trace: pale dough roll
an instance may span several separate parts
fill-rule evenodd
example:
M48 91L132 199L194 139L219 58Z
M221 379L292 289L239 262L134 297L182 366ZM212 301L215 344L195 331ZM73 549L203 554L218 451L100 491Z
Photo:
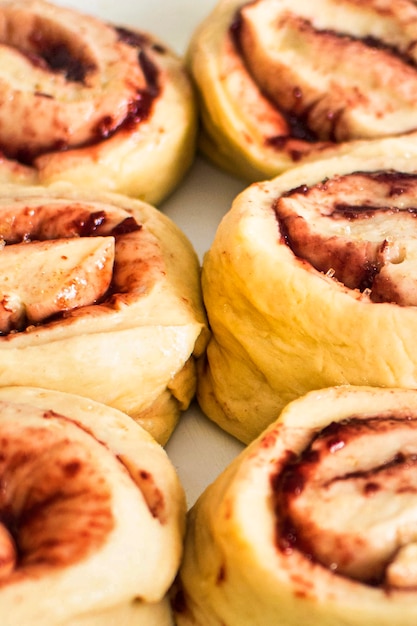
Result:
M125 414L102 404L71 394L26 387L5 387L0 389L0 429L2 444L0 471L2 477L0 550L1 556L0 583L0 607L3 625L105 626L117 623L148 626L172 626L172 616L166 594L175 576L181 558L185 516L185 496L175 471L165 452L146 431Z
M174 189L192 162L195 149L196 115L193 91L181 59L163 43L150 34L120 25L113 25L74 10L39 0L1 0L0 5L0 87L0 150L3 156L0 166L0 180L46 184L63 180L87 187L122 193L142 199L153 204L158 203Z
M200 290L200 270L198 258L189 241L172 221L150 205L119 195L80 191L66 184L57 184L50 187L0 186L0 231L2 238L0 273L0 385L31 385L75 393L97 400L126 412L148 429L161 444L167 441L181 412L187 407L194 395L196 382L195 357L201 354L207 341L207 330Z
M201 496L189 514L184 556L174 603L178 626L299 626L304 623L313 626L412 626L416 623L416 515L417 391L343 386L310 393L286 406L278 419L240 454Z
M224 429L245 442L254 438L273 420L285 404L310 390L346 383L361 385L417 387L417 358L412 347L417 330L415 201L417 184L417 146L415 134L405 138L382 140L372 147L360 146L344 156L295 168L272 180L254 184L239 195L219 226L213 243L203 262L203 292L212 334L201 370L198 395L202 410Z
M417 8L413 0L403 0L395 4L373 0L365 4L350 0L341 3L336 0L302 1L278 0L221 0L194 33L186 56L196 85L202 113L202 131L200 147L207 156L223 169L251 181L270 178L304 161L312 161L343 153L350 144L404 134L416 128L417 116L415 104L417 92L416 53L415 49Z

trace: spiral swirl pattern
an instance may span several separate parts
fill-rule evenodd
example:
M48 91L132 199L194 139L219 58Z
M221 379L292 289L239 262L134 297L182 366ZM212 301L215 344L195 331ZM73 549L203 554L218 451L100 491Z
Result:
M166 442L180 414L188 405L194 393L196 381L194 358L204 349L206 328L199 283L199 263L193 248L180 230L156 208L125 196L81 192L66 184L47 187L3 186L0 192L0 220L2 271L0 278L0 322L1 384L38 386L75 393L98 400L122 410L141 422L161 442Z
M272 421L285 404L311 390L342 384L417 388L417 361L411 348L417 327L416 306L416 212L415 208L417 159L415 136L411 136L380 140L371 146L362 144L343 156L302 165L271 180L251 185L237 197L220 224L210 250L204 259L202 279L204 298L212 334L200 372L198 396L204 412L223 428L245 442L251 441Z
M417 302L414 267L416 262L416 238L415 201L417 186L416 174L393 171L357 172L323 181L312 187L304 186L288 191L276 201L276 212L281 232L287 244L298 258L303 258L318 270L333 277L351 289L355 289L367 294L373 302L390 302L405 306L415 306Z
M258 180L271 177L305 160L310 161L346 152L352 144L405 134L417 128L415 105L417 90L416 57L416 7L413 1L407 0L394 4L379 0L371 0L359 4L355 1L321 0L313 4L305 1L295 3L285 0L222 0L195 33L189 49L189 61L203 104L204 134L201 147L217 164L250 180Z
M0 169L1 179L46 184L59 180L69 180L80 185L124 193L155 203L161 201L176 185L190 164L194 151L195 115L191 86L178 57L163 44L148 34L110 24L68 8L57 6L41 0L3 0L0 4L0 53L2 69L0 73L0 150L3 157Z
M24 387L3 387L0 391L0 434L2 445L0 468L1 495L0 502L0 605L4 624L68 625L73 624L112 624L121 619L127 624L173 624L165 595L175 575L181 555L185 508L184 495L174 470L161 447L129 417L118 411L75 395Z
M312 392L289 404L274 423L240 454L198 501L191 511L176 606L178 625L213 626L235 622L243 626L296 625L308 623L314 626L344 623L348 626L411 625L415 622L416 486L416 391L343 386Z

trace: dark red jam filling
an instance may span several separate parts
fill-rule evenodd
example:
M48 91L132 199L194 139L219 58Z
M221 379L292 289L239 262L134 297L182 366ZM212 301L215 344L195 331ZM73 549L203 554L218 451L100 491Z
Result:
M333 220L345 220L349 222L360 220L368 220L381 213L390 214L397 214L402 213L417 219L417 205L400 208L391 204L374 206L368 201L361 203L359 197L357 205L334 201L331 212L326 214L322 217ZM368 172L358 171L352 172L351 176L363 176L384 185L384 194L387 199L397 197L410 192L410 186L415 186L417 182L417 174L390 170L379 170L381 171ZM293 236L288 227L287 220L280 215L279 199L272 204L279 227L282 242L290 248L297 257L307 259L315 269L321 272L329 270L331 265L326 269L319 267L309 255L307 249L302 250L302 245L298 242L296 232ZM375 278L380 270L380 266L372 262L365 262L361 272L361 281L355 286L359 291L372 290ZM282 194L281 198L287 198L298 195L308 196L311 189L319 187L325 195L328 190L328 183L326 179L310 188L307 184L300 185ZM326 240L323 236L323 246L327 245Z
M312 438L308 446L298 455L288 452L288 460L284 467L280 467L270 475L270 483L272 491L273 508L275 515L275 536L277 549L284 554L290 555L295 551L301 552L308 561L320 563L320 558L317 557L314 544L306 538L303 527L309 527L309 520L305 519L301 526L293 520L289 512L290 502L300 496L310 480L314 480L316 469L328 454L334 454L347 445L349 441L361 436L361 432L375 433L392 432L406 420L412 428L416 428L416 419L406 415L398 417L388 415L384 417L370 417L364 420L354 416L338 422L333 422ZM379 473L389 471L404 465L417 463L417 455L407 454L399 449L393 456L380 465L335 476L332 481L349 481L358 479L363 482L363 497L372 497L374 493L383 487L383 481L378 480ZM363 582L372 586L380 585L382 580L371 579ZM315 443L321 441L325 444L315 448ZM317 492L317 503L320 507L320 494ZM325 487L331 483L330 479Z
M288 127L288 133L264 138L267 145L282 151L286 148L294 161L300 160L303 153L291 146L291 140L297 140L312 144L320 142L320 140L315 131L309 127L309 121L310 109L316 107L316 102L309 107L302 107L303 94L301 89L295 85L293 92L294 96L294 110L287 110L273 102L270 103L280 112ZM359 37L329 29L316 29L309 20L304 20L307 29L313 30L319 34L327 35L348 41L359 41L366 47L381 51L399 59L405 64L417 68L414 59L394 46L385 43L371 36ZM244 18L241 16L244 6L237 10L229 28L229 34L237 52L245 62L245 53L241 41ZM336 131L340 117L343 113L343 108L331 114L332 128L329 134L329 142L337 143ZM269 95L262 91L262 96L271 102Z
M94 71L95 67L93 64L85 62L84 60L75 58L73 54L67 46L63 43L45 45L42 50L37 53L31 52L25 52L24 54L33 65L52 72L62 74L68 82L84 83L89 72ZM42 94L47 98L49 94Z
M127 114L122 123L118 123L110 116L103 117L96 126L93 139L88 143L78 147L89 147L113 136L116 132L134 129L140 122L148 120L152 111L154 101L160 95L159 70L147 52L147 48L155 50L160 53L164 52L160 46L153 46L148 37L124 28L116 28L119 39L128 45L137 48L137 58L146 82L146 88L138 91L136 97L130 104ZM46 35L40 32L32 38L34 51L23 51L33 64L56 73L62 73L68 81L84 83L88 74L97 68L86 59L78 58L65 43L48 41ZM65 141L57 141L42 151L35 152L28 147L19 149L16 153L11 153L7 146L0 146L0 151L5 157L18 160L22 164L31 165L38 156L45 153L66 151L70 148ZM34 92L34 98L47 98L52 96L42 92Z
M288 141L294 139L302 140L310 143L314 143L318 141L317 135L308 127L307 121L308 113L302 115L298 115L280 108L279 110L286 122L288 127L288 134L269 137L265 139L266 144L281 150L285 148ZM245 55L241 44L242 16L240 8L236 13L229 29L229 34L238 54L245 60ZM299 102L302 95L300 90L294 89L294 95L295 101ZM262 96L268 100L270 100L267 94L262 92ZM297 160L297 153L294 151L294 160ZM277 107L276 103L272 103L274 107Z
M68 226L68 236L73 237L112 236L116 239L138 231L142 229L142 224L138 223L133 216L124 218L119 224L111 228L106 227L107 220L105 211L98 211L91 213L87 212L73 220ZM46 239L42 234L40 225L39 231L33 231L17 238L2 238L8 245L17 245L32 241L42 241ZM106 293L98 300L93 304L107 304L111 309L114 296L121 291L112 282ZM62 311L43 321L40 325L44 326L51 322L55 322L67 317L68 313L66 311ZM18 331L12 331L8 334L12 335L26 329L23 328ZM0 336L6 336L1 331Z

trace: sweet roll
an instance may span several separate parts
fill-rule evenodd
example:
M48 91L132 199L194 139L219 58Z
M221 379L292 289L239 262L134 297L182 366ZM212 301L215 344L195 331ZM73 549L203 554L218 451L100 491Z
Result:
M176 186L194 159L196 124L196 110L193 91L181 58L153 35L124 25L114 25L76 10L39 0L1 0L0 5L0 155L0 181L45 184L63 180L81 186L130 195L158 205Z
M343 384L417 388L417 358L412 347L417 330L416 249L417 146L414 135L404 138L385 139L372 146L358 146L346 155L294 168L270 181L252 184L237 197L219 225L214 241L203 262L203 292L212 334L201 370L198 396L204 412L224 429L245 442L252 440L275 418L284 405L311 390Z
M359 3L354 0L291 1L287 0L221 0L195 31L188 50L188 63L196 85L202 114L201 150L222 169L252 182L272 177L300 163L343 154L353 143L374 141L385 137L403 135L417 127L416 101L417 89L416 56L416 32L417 6L412 0L403 0L396 4L375 0Z
M184 556L174 601L178 626L298 626L303 623L312 626L412 626L416 621L416 527L417 391L382 388L343 386L312 392L285 407L278 419L241 453L201 496L189 514Z
M116 624L152 626L172 626L173 622L167 594L181 559L185 517L185 497L175 471L163 448L143 429L125 414L102 404L71 394L26 387L2 387L0 391L0 434L2 443L0 465L1 494L0 501L0 608L3 625L108 626Z
M196 383L195 358L205 349L207 330L200 289L200 264L191 243L177 226L157 209L141 201L117 194L81 191L65 183L58 183L49 187L14 185L0 186L0 386L12 385L35 386L78 394L110 405L137 419L161 444L167 441L182 411L186 409L194 395Z

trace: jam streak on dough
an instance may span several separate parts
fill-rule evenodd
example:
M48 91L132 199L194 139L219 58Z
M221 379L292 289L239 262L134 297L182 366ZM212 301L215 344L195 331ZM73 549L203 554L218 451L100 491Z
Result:
M41 575L44 570L67 567L83 559L100 548L114 527L109 486L94 464L94 456L89 453L86 443L89 436L78 430L76 425L63 416L51 411L40 412L23 406L19 408L24 418L19 429L13 420L3 419L0 428L0 435L3 442L0 464L0 482L2 487L0 501L0 519L2 531L0 538L0 586L17 582L25 576ZM4 403L0 403L4 412Z
M415 201L417 190L417 179L415 175L392 171L358 172L325 180L313 186L301 185L287 192L276 200L274 207L283 240L299 258L306 260L316 269L333 277L351 289L356 289L366 293L375 302L392 302L405 306L417 304L416 264L417 260L417 208Z
M41 198L34 198L26 203L11 202L1 207L0 230L3 246L0 250L0 257L11 269L7 276L0 275L0 334L6 334L23 330L30 331L37 324L57 323L72 316L88 314L89 307L94 306L98 313L120 308L136 300L162 270L154 247L158 245L130 212L118 207L97 202L87 203L55 199L48 202ZM28 266L37 271L36 277L31 276L31 281L24 280L25 270ZM146 253L153 254L154 262L152 268L146 260Z
M417 80L415 46L416 32L406 23L415 21L417 13L414 3L404 1L401 7L386 6L383 11L377 2L367 2L365 7L357 7L358 3L346 1L337 4L330 0L322 0L314 5L302 2L296 7L290 2L277 3L272 0L259 0L243 4L237 11L230 26L228 35L233 45L233 53L242 59L244 67L259 92L281 115L285 126L279 125L275 134L270 131L265 136L265 144L278 150L286 149L296 160L309 150L325 148L326 145L359 139L374 138L410 131L416 127L417 119L413 112L413 103L417 94ZM354 60L361 58L361 73L357 72Z
M397 415L375 416L359 419L353 416L338 423L332 423L321 431L299 455L290 459L282 471L271 477L277 521L276 530L278 550L289 555L295 550L303 552L308 560L319 563L337 573L370 585L381 585L385 587L414 588L417 582L407 567L410 554L416 547L415 525L417 518L417 485L416 476L417 454L417 421L415 415ZM386 506L388 496L391 504Z
M3 26L0 30L0 48L5 56L5 70L0 76L3 95L0 99L0 150L4 156L32 166L38 157L51 152L59 152L74 148L88 147L109 138L119 131L131 131L150 117L155 99L160 95L159 71L150 56L165 53L161 47L153 44L147 36L122 28L116 28L84 15L79 17L82 23L78 31L60 22L60 15L54 8L34 3L34 8L18 5L14 8L7 5L0 9L3 19ZM10 129L9 113L22 122ZM24 77L27 84L17 85L13 75ZM87 40L88 36L94 40L94 48ZM6 67L10 67L10 79ZM13 111L9 110L13 100Z

